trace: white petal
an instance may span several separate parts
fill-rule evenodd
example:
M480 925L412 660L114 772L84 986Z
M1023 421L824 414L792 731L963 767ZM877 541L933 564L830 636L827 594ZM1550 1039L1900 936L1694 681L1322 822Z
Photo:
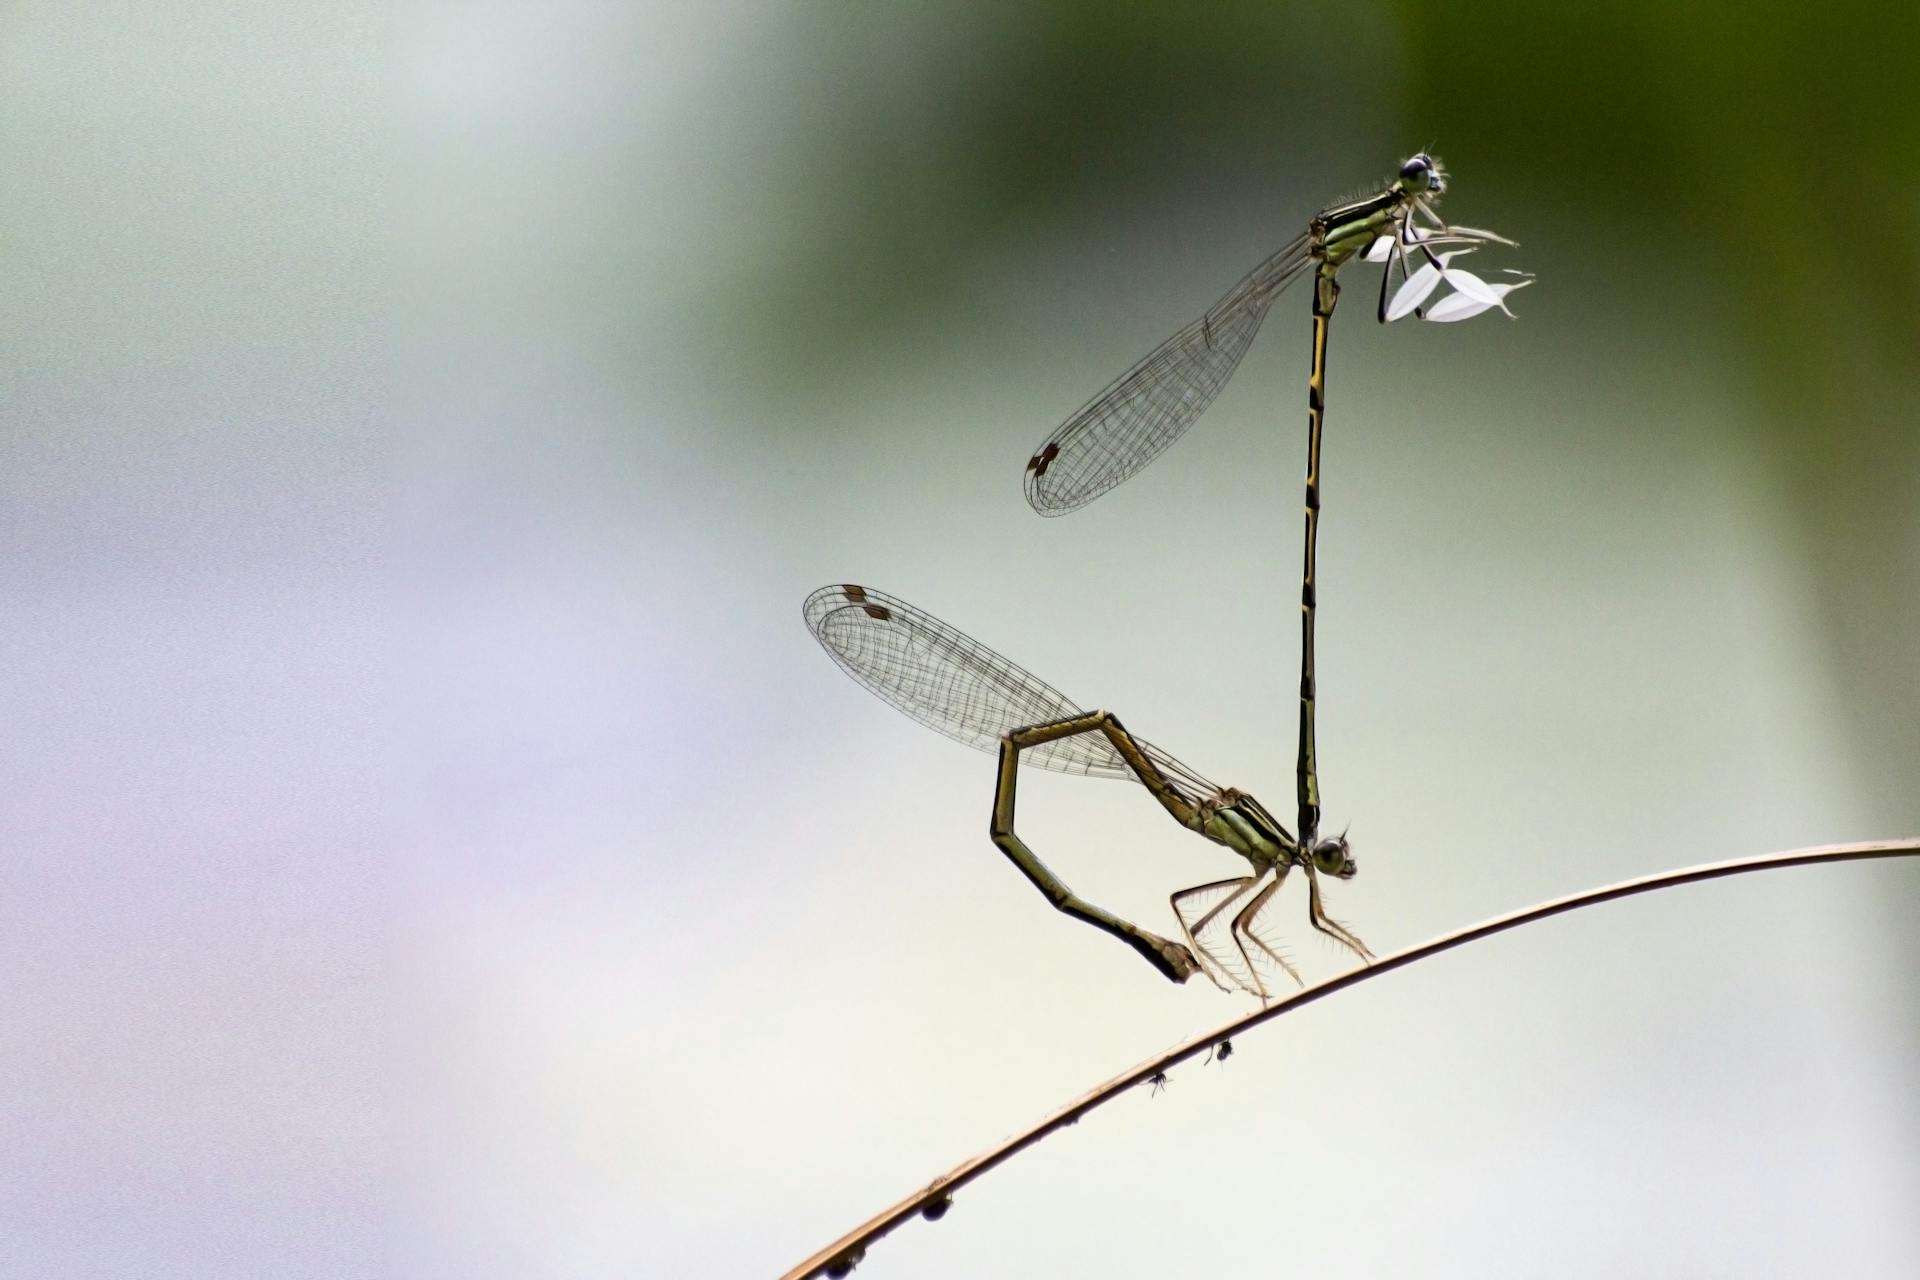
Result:
M1441 266L1427 263L1411 274L1395 294L1389 305L1386 315L1388 322L1395 321L1411 313L1424 302L1438 286L1443 274L1442 268L1454 255L1450 253L1439 255Z
M1501 294L1492 286L1476 275L1463 269L1448 269L1442 273L1445 279L1458 293L1491 306L1504 306L1501 302Z
M1386 318L1388 322L1397 321L1416 310L1439 285L1441 274L1439 270L1427 264L1411 275L1396 292L1388 307Z
M1393 237L1389 235L1381 235L1376 237L1360 255L1363 261L1382 262L1389 260L1393 250Z
M1491 309L1493 305L1459 293L1455 293L1447 296L1423 314L1421 318L1434 323L1444 323L1455 322L1471 318Z
M1524 281L1519 283L1486 286L1495 297L1491 302L1463 293L1456 292L1443 299L1424 314L1423 318L1431 322L1442 323L1455 322L1471 318L1497 306L1505 310L1503 299L1508 292L1524 287L1532 281Z

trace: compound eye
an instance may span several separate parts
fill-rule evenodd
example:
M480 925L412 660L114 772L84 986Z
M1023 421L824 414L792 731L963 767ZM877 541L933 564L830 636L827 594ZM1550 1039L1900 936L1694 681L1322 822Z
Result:
M1431 158L1423 152L1413 156L1404 163L1400 173L1400 178L1405 181L1423 183L1426 176L1431 172L1432 166Z

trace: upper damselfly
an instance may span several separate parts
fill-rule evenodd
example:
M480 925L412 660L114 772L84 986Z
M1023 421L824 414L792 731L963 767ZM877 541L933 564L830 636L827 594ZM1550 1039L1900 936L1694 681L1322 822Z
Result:
M1356 258L1385 264L1376 313L1381 324L1410 316L1436 322L1460 321L1496 308L1506 312L1505 296L1531 279L1492 283L1453 264L1454 259L1487 244L1514 244L1493 232L1445 223L1434 208L1447 186L1447 175L1435 158L1423 152L1406 159L1394 181L1375 195L1327 208L1312 219L1304 232L1251 271L1210 309L1143 358L1053 431L1027 463L1024 484L1029 503L1044 516L1073 511L1138 473L1178 438L1212 403L1237 366L1276 297L1297 278L1310 272L1314 279L1302 590L1302 640L1297 788L1299 837L1310 845L1317 837L1320 809L1315 742L1314 620L1317 604L1316 563L1328 331L1339 293L1338 272ZM1444 283L1452 290L1429 307L1428 299ZM1403 284L1390 294L1389 286L1397 267Z
M1325 329L1338 297L1337 272L1356 257L1385 264L1376 316L1382 324L1408 316L1439 322L1463 320L1491 309L1505 310L1505 295L1528 280L1491 284L1450 261L1485 244L1514 244L1493 232L1445 223L1434 209L1448 182L1440 163L1423 152L1408 159L1393 182L1376 195L1328 208L1311 219L1306 230L1247 274L1210 309L1141 359L1051 432L1027 462L1024 488L1031 505L1042 515L1057 516L1081 507L1144 469L1210 406L1237 366L1278 294L1310 269L1315 279L1313 385L1324 393ZM1424 304L1444 281L1454 291L1429 308ZM1404 286L1388 296L1394 269L1399 268ZM1408 259L1418 259L1420 269L1408 271Z
M1261 914L1291 868L1302 867L1308 883L1308 914L1311 925L1365 959L1371 958L1362 941L1324 912L1318 875L1350 879L1358 870L1345 836L1302 843L1248 793L1212 783L1162 750L1131 734L1109 711L1089 711L999 654L910 604L870 588L841 583L813 591L802 608L809 629L846 673L899 710L950 738L1000 756L990 830L992 841L1057 909L1124 941L1173 981L1184 981L1199 969L1221 986L1234 985L1266 999L1270 994L1264 976L1276 969L1300 978L1275 941L1261 931ZM1161 937L1078 897L1034 854L1014 829L1017 768L1021 762L1063 772L1139 782L1184 827L1232 850L1248 862L1253 873L1180 890L1169 898L1185 944Z

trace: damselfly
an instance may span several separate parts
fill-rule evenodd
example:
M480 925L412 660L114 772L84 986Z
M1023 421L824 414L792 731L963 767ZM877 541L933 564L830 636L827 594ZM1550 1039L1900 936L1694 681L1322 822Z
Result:
M1513 244L1493 232L1445 223L1433 208L1447 187L1446 174L1434 158L1422 152L1407 159L1394 182L1375 195L1329 208L1312 218L1306 231L1259 265L1198 319L1171 336L1060 425L1036 450L1026 466L1025 493L1035 510L1050 517L1076 509L1140 472L1207 409L1234 371L1278 294L1310 268L1314 279L1303 568L1299 755L1297 767L1298 821L1302 840L1310 844L1317 836L1320 806L1314 738L1314 661L1315 577L1328 333L1339 292L1337 273L1354 258L1384 263L1376 318L1383 324L1409 315L1437 322L1460 321L1494 308L1506 311L1505 296L1530 280L1491 284L1451 262L1487 243ZM1428 308L1425 302L1443 282L1453 291ZM1389 298L1389 285L1397 266L1404 283ZM1417 270L1408 271L1409 258L1422 260Z
M1054 430L1028 460L1024 486L1030 503L1041 515L1056 516L1078 508L1138 473L1179 437L1210 405L1233 373L1277 296L1311 267L1316 282L1311 308L1315 321L1309 420L1318 423L1324 389L1326 332L1339 292L1337 273L1355 257L1385 263L1376 318L1383 324L1409 315L1440 322L1463 320L1493 308L1505 310L1504 295L1528 281L1490 284L1450 262L1485 243L1514 244L1493 232L1444 223L1433 208L1446 188L1447 176L1437 161L1423 152L1407 159L1394 182L1376 195L1325 209L1311 220L1306 231L1254 268L1210 309L1135 364ZM1444 281L1455 291L1429 309L1423 304ZM1389 285L1396 265L1405 283L1389 300ZM1410 256L1423 260L1419 271L1406 269ZM1461 245L1441 255L1434 249Z
M1299 975L1261 926L1262 913L1292 868L1302 867L1308 881L1308 915L1311 925L1367 960L1372 957L1358 938L1324 912L1318 875L1350 879L1358 870L1344 836L1306 843L1298 840L1247 792L1217 785L1129 731L1108 711L1086 711L1053 687L942 621L896 598L865 587L845 584L822 587L807 598L802 613L810 630L848 675L914 719L964 744L998 754L999 767L990 828L992 841L1057 909L1121 939L1176 983L1200 970L1222 987L1232 984L1263 998L1269 995L1262 973L1277 968L1299 982ZM1139 782L1184 827L1230 849L1248 861L1252 873L1180 890L1169 899L1186 945L1159 936L1076 896L1031 850L1014 829L1017 767L1024 763L1069 773Z

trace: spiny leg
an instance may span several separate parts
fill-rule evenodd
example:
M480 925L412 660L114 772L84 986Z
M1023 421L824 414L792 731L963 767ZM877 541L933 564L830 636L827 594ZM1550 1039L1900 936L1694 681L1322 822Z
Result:
M1233 990L1220 976L1226 972L1226 966L1219 958L1212 955L1196 935L1194 924L1188 920L1184 905L1185 899L1231 886L1234 890L1222 905L1232 902L1245 888L1250 878L1243 877L1218 881L1177 891L1170 896L1169 903L1187 945L1200 964L1202 972L1222 991ZM1199 927L1203 929L1220 908L1205 912L1199 918Z
M1374 957L1361 940L1338 921L1333 919L1325 912L1320 894L1318 878L1311 861L1304 864L1309 886L1309 919L1313 927L1351 949L1364 960L1371 962Z
M1394 267L1399 265L1403 282L1406 277L1405 257L1408 231L1411 225L1410 215L1402 215L1392 223L1393 246L1384 263L1377 305L1377 322L1383 325L1387 323L1390 288Z
M1404 213L1393 224L1393 246L1384 263L1377 309L1377 321L1383 325L1388 323L1389 295L1395 266L1399 266L1401 281L1405 282L1409 275L1406 263L1409 247L1416 243L1410 238L1418 228L1410 213Z
M1284 879L1284 868L1273 881L1254 898L1235 918L1232 924L1232 930L1236 936L1252 942L1256 948L1275 962L1296 984L1305 987L1303 978L1284 956L1253 931L1252 925L1270 898L1280 887ZM1241 950L1245 955L1245 946L1242 942Z
M1200 966L1185 946L1163 938L1079 898L1039 860L1013 829L1019 751L1084 732L1103 731L1157 799L1179 819L1182 808L1192 811L1114 718L1102 711L1015 730L1002 737L999 758L999 773L990 827L992 841L1057 909L1124 941L1171 981L1184 983Z
M1246 975L1244 979L1233 971L1230 956L1223 960L1199 935L1205 932L1219 916L1257 882L1257 875L1220 880L1178 891L1169 897L1170 904L1188 944L1209 979L1223 991L1232 990L1218 975L1224 974L1238 987L1265 998L1250 960L1241 948L1241 960ZM1190 922L1184 904L1187 899L1230 888L1231 892ZM1239 945L1229 930L1229 940L1237 949Z

